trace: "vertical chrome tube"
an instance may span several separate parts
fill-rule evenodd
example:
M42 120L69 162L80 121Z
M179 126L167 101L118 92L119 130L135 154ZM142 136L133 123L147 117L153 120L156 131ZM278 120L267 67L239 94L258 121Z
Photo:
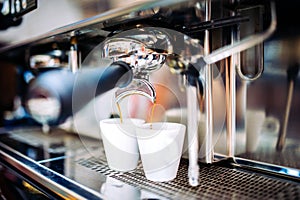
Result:
M189 169L188 173L189 179L189 184L196 187L199 183L199 171L198 158L199 154L198 137L198 101L197 97L198 93L197 87L188 84L187 89L187 116L189 150ZM205 66L205 109L206 125L205 140L202 145L205 145L205 163L212 163L213 159L213 149L212 145L213 125L212 90L212 77L213 75L211 66L209 64ZM210 53L209 40L209 31L207 30L205 31L204 46L204 57ZM205 19L206 21L210 20L211 12L211 0L206 0L205 5L206 18Z
M198 111L197 92L197 87L188 84L186 89L187 95L187 117L188 135L189 165L188 172L189 184L192 186L197 186L199 183L198 179L199 177L199 170L198 159L199 155L198 138Z
M226 113L227 143L227 155L230 157L234 157L235 150L236 134L236 67L239 67L240 63L240 53L237 53L230 56L230 64L226 66L226 78L225 76L226 82ZM233 29L232 27L231 40L232 44L233 44L237 41L239 41L239 31L238 27L234 27ZM236 13L232 13L233 16Z
M235 148L236 130L236 113L235 102L236 104L235 95L236 97L235 88L235 67L233 67L235 63L234 56L230 58L231 63L226 65L226 78L225 76L226 83L226 115L227 143L227 155L230 157L234 157Z
M212 92L213 88L212 84L213 78L213 70L210 64L207 64L205 67L205 116L206 126L205 137L203 145L205 145L205 157L204 159L205 163L212 163L213 161L213 144L212 140L213 134L213 99ZM209 35L209 31L205 29L204 48L204 56L206 56L210 54L210 47L209 42L210 40ZM205 20L207 21L211 20L211 1L207 0L205 4Z
M81 55L79 49L78 51L77 41L75 37L72 37L71 40L71 45L69 55L69 66L70 70L74 73L78 71L80 69L81 61Z
M289 83L288 93L286 105L285 110L283 123L282 128L282 130L280 131L276 146L276 149L281 152L284 147L287 133L288 124L290 113L292 102L292 101L294 90L295 85L294 80L290 80Z

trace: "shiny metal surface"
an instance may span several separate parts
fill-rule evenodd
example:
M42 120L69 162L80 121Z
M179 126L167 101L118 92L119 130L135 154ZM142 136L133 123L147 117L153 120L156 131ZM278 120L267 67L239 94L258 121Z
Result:
M189 182L191 186L198 186L199 182L199 168L198 161L199 153L198 128L198 117L197 112L198 108L197 95L198 92L196 87L191 85L188 85L186 89L187 99L187 127L188 141L189 147L188 145L189 166L189 170L188 174Z
M236 116L236 84L235 86L236 80L235 67L237 63L236 62L236 55L234 55L230 58L230 62L231 61L229 65L227 63L226 68L226 117L226 121L227 127L226 125L227 131L227 155L230 157L234 157L235 152L236 130L236 120L235 122Z
M81 44L90 40L94 41L88 44L93 47L107 38L127 29L143 26L161 26L178 30L197 39L185 40L192 43L196 41L198 47L204 43L205 56L200 51L193 59L202 58L206 67L206 83L205 87L207 118L205 122L207 127L206 140L207 163L214 162L212 166L200 164L199 186L192 189L187 185L187 169L187 164L180 168L180 181L176 183L161 184L163 189L152 183L146 181L140 171L136 173L120 174L110 170L106 166L105 159L100 159L104 154L100 146L101 142L79 137L69 139L69 133L63 132L60 139L59 134L51 133L46 136L35 130L13 130L8 140L1 138L1 157L3 161L16 166L17 170L26 172L38 183L46 186L49 190L65 197L69 195L76 198L85 198L85 189L92 198L100 198L111 193L108 188L108 193L104 194L109 184L117 190L123 187L133 189L133 193L140 198L187 198L197 198L202 195L206 198L220 198L224 195L229 198L258 198L252 194L262 189L260 194L262 198L271 192L270 198L280 198L295 199L299 198L299 185L288 181L276 178L276 174L283 175L298 180L300 176L299 147L299 88L295 81L294 90L294 101L289 104L290 109L289 125L286 129L286 143L282 152L277 152L275 143L279 127L285 126L282 120L288 94L285 70L291 62L299 61L300 51L294 46L299 46L299 35L281 38L277 35L271 37L276 33L277 23L275 10L281 10L280 6L275 9L273 2L264 8L267 14L271 13L269 26L265 31L252 34L248 37L239 39L236 30L232 34L232 42L219 41L227 37L226 28L248 22L251 16L227 16L223 13L230 9L234 10L234 5L212 2L216 9L210 14L215 15L220 14L215 18L203 18L202 8L195 11L197 18L189 21L191 9L199 8L204 1L165 1L146 2L129 7L115 10L86 20L57 29L39 37L0 49L0 58L16 60L23 57L28 48L54 42L69 43L71 37L78 36L82 39ZM213 107L211 97L213 89L211 85L212 73L208 64L216 63L218 67L222 68L222 64L215 62L220 61L224 62L224 57L231 61L229 66L227 62L226 72L221 72L227 83L227 128L227 155L237 162L226 166L224 170L230 174L220 182L216 181L225 176L223 172L217 173L219 169L216 162L216 157L212 158L211 143L211 135L213 131ZM255 46L264 44L264 54L250 59L262 61L263 56L265 69L263 73L258 73L259 77L250 83L240 83L235 77L235 67L240 64L235 54ZM257 134L250 139L257 142L257 148L251 152L247 152L247 134L241 125L247 117L246 106L248 111L264 112L266 118L263 126L258 128ZM197 145L191 144L189 149L192 149L189 162L193 172L193 180L198 179ZM241 174L239 170L228 168L232 166L264 171L272 174L272 178L263 176L263 181L255 184L261 178L251 173ZM193 95L188 95L189 109L194 109L197 101L196 88L192 86ZM223 151L226 143L221 140L215 148L219 150L221 154L226 155ZM217 45L209 52L210 42L216 41ZM190 122L189 129L197 127L196 120ZM241 186L241 179L250 177L249 181ZM208 33L215 37L216 33L221 35L221 39L214 37L208 38ZM181 192L174 196L173 185ZM85 47L84 55L88 54L92 47ZM174 59L176 64L182 64L180 59ZM183 73L186 69L182 67L178 72ZM217 184L206 186L214 180ZM232 184L228 187L227 182L230 178ZM265 190L265 185L270 182L270 186ZM189 115L197 116L193 110ZM211 174L207 173L206 169L211 169ZM277 182L280 186L274 191ZM237 104L241 106L240 110L236 108ZM249 189L249 183L255 185ZM90 165L84 166L86 160ZM145 191L146 197L141 195ZM242 78L248 81L253 79ZM176 16L181 16L181 21ZM202 185L201 180L206 180ZM22 159L24 163L17 160ZM259 125L254 124L253 128ZM235 98L240 94L240 98ZM151 21L152 17L156 20Z
M138 28L131 31L127 31L114 37L108 39L104 41L102 55L98 55L106 59L110 59L115 62L124 62L128 64L132 69L134 75L132 81L129 86L123 88L119 88L115 93L116 102L119 102L129 95L141 95L147 97L150 101L155 102L156 98L156 92L153 86L149 80L149 74L154 71L158 70L165 63L166 57L166 53L162 52L162 53L156 51L156 49L163 51L168 52L168 48L170 44L169 40L167 35L160 30L158 30L151 28L144 28L138 29ZM165 44L162 48L161 44Z
M289 118L291 106L292 98L293 98L294 86L294 81L290 81L289 84L288 94L287 99L285 112L282 131L280 133L278 137L277 146L276 145L277 150L281 151L284 147L287 133L287 130Z
M51 133L46 135L42 133L41 128L27 128L4 132L0 136L0 148L1 162L4 161L12 168L16 168L17 172L24 175L38 187L42 187L51 196L67 199L73 198L78 199L101 199L105 198L112 199L140 199L140 196L134 196L130 195L130 191L137 191L137 194L142 194L143 199L152 198L165 199L160 195L147 190L142 190L126 183L118 181L110 177L112 175L123 174L108 168L104 152L102 141L80 136L58 129L53 129ZM102 163L102 166L97 168L84 164L86 160L95 159L97 163ZM17 143L19 148L12 149ZM124 196L124 192L129 196ZM104 169L103 171L98 169Z
M235 143L236 139L236 68L240 68L240 52L231 55L230 60L230 64L226 63L225 67L225 71L226 93L226 117L227 145L227 155L230 157L234 157L236 145ZM231 44L233 45L240 40L240 33L238 27L233 27L231 30ZM235 11L230 15L236 15ZM232 1L233 4L236 1ZM228 60L225 61L228 62Z
M207 64L204 71L205 75L205 84L204 82L205 88L205 120L206 122L205 139L204 143L205 147L205 155L204 162L207 163L212 163L214 155L213 156L214 151L213 144L213 112L213 97L212 93L213 87L213 70L212 66L213 65ZM210 38L210 34L209 30L205 30L204 43L204 56L206 56L210 54L210 43L209 45ZM211 2L212 1L209 0L205 1L205 20L211 20Z
M208 64L211 64L221 60L230 56L233 54L240 52L255 46L256 45L261 43L267 39L275 32L277 23L276 10L275 3L271 1L271 20L270 24L268 28L265 32L251 35L235 43L236 44L226 46L214 51L210 54L202 59Z
M4 132L0 135L1 140L0 147L1 162L5 162L12 165L19 172L31 180L37 185L41 184L46 188L48 193L64 198L89 199L120 199L196 199L200 198L207 199L217 199L221 198L230 199L233 197L247 199L273 198L296 199L300 197L300 187L299 183L289 180L277 177L272 177L256 172L244 170L241 166L245 165L246 161L241 159L234 163L227 162L211 165L200 164L199 175L199 186L195 187L191 187L187 182L188 164L188 160L182 159L177 177L174 181L159 183L148 181L145 176L140 162L136 170L129 172L119 172L109 169L106 160L103 148L101 141L76 135L57 129L48 135L43 135L39 129L21 129ZM43 156L38 158L33 156L38 149L43 150ZM20 149L16 150L10 148L19 142Z
M76 37L72 37L70 43L71 43L70 47L69 56L69 62L68 60L69 65L69 69L74 73L78 71L81 67L81 54L79 49L78 48L77 40Z
M51 194L66 199L70 198L81 199L98 199L102 196L93 191L77 183L66 177L61 174L57 173L50 169L42 165L30 158L30 156L40 161L44 156L47 157L51 151L48 145L51 144L51 139L52 138L52 142L56 141L52 144L56 144L58 141L63 143L62 136L58 139L52 137L48 138L49 140L44 141L43 134L41 131L35 131L39 134L26 134L26 131L22 130L19 130L21 134L15 133L17 136L8 137L8 143L10 143L9 141L20 143L19 149L26 151L23 153L14 149L3 143L3 137L8 134L1 134L1 140L2 142L0 148L1 162L4 162L9 165L14 169L24 176L28 177L32 181L51 191ZM45 147L45 154L40 157L36 157L39 150L43 151ZM68 140L68 136L64 139ZM27 152L27 156L23 154ZM39 137L40 134L43 137ZM21 144L24 144L23 148ZM61 150L57 151L61 153ZM75 142L76 145L76 141L71 141ZM57 133L59 134L63 132Z
M184 0L166 0L162 1L156 0L149 1L141 1L127 7L118 8L95 16L87 19L52 30L40 36L21 42L4 47L0 49L0 54L8 51L15 50L18 48L34 44L38 44L50 42L55 41L69 40L69 38L75 35L82 35L86 34L87 37L90 34L95 34L100 35L106 37L110 33L109 31L101 30L104 26L103 24L109 22L113 23L123 21L129 19L140 18L139 11L144 10L151 9L157 7L165 7L173 5L179 3L185 3L190 1ZM92 26L97 25L97 28ZM150 12L152 14L156 13Z

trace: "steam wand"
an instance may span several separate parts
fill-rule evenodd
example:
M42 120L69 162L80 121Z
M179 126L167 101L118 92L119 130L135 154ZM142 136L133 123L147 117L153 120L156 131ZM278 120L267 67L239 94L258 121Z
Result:
M283 125L278 137L276 148L277 151L282 151L283 147L284 148L286 137L288 124L290 112L292 101L294 89L295 82L296 82L299 70L299 66L298 64L294 64L288 68L287 73L289 83L288 94L285 112Z

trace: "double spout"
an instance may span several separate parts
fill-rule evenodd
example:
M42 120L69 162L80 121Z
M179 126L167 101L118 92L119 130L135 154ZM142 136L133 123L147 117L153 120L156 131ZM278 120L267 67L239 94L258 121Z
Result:
M166 55L164 53L158 52L150 48L143 42L137 39L129 38L112 38L106 41L103 48L103 57L112 59L115 63L120 61L128 64L131 68L133 72L133 79L131 83L126 87L118 89L115 94L116 102L120 101L127 96L132 95L141 95L147 97L153 104L156 100L156 94L155 90L153 86L149 80L149 74L154 71L160 68L164 63L166 59Z

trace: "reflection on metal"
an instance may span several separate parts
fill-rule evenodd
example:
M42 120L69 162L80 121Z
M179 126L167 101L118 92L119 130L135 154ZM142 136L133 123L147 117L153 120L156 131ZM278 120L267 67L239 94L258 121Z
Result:
M0 147L0 158L10 165L17 169L19 173L23 173L20 175L25 175L30 178L31 181L34 181L51 191L56 197L67 199L97 199L102 198L100 194L73 181L53 171L46 167L35 162L31 159L29 159L1 142Z
M263 61L264 63L263 56L263 44L259 44L255 47L258 52L255 59L259 59L258 60L257 66L255 66L258 70L256 74L250 77L250 76L243 74L242 69L241 71L241 66L240 64L236 67L237 73L241 79L243 79L245 81L252 81L256 80L261 77L262 74L264 70L264 66Z
M220 164L216 163L212 165L200 164L199 175L201 181L199 187L190 187L186 180L186 176L188 169L188 160L182 159L178 170L177 177L172 181L159 183L147 180L144 174L141 162L138 166L137 169L129 172L120 172L113 170L108 167L104 152L102 142L96 143L93 139L75 137L66 132L59 131L54 133L54 135L44 135L32 130L24 130L8 134L6 138L2 134L0 146L0 155L1 161L14 166L17 173L24 175L36 184L40 184L46 188L50 197L57 198L93 199L102 199L105 197L111 199L123 191L124 199L164 199L191 199L200 197L210 199L231 198L233 196L239 199L243 199L248 197L252 199L280 199L283 195L287 199L299 199L300 195L299 178L299 170L261 163L239 158L237 158L235 163L228 162L222 163L225 159L219 155L215 155L215 159L221 159ZM30 144L34 141L42 149L47 149L42 144L45 140L61 144L65 140L65 154L68 156L60 159L61 165L57 165L59 160L43 160L36 162L11 147L15 144L16 140L9 145L5 143L5 139L17 137L18 141ZM267 176L259 172L267 170L278 173L282 175L292 176L296 180ZM58 145L56 150L53 145L46 145L52 147L54 151L62 151L62 147ZM256 170L255 173L247 170L249 166ZM78 142L82 143L81 147L74 148ZM98 147L93 151L89 151L95 144ZM59 167L63 167L65 169L59 172ZM28 149L32 148L31 144L26 146ZM45 167L48 161L49 161L49 167ZM72 175L69 171L74 169Z
M58 118L59 115L61 110L61 105L59 101L55 98L51 97L46 97L42 98L38 97L39 98L33 98L28 100L27 103L27 107L32 117L38 122L42 124L43 131L45 134L49 133L50 129L49 122L50 122Z
M212 117L214 107L212 107L211 94L212 96L211 75L210 63L213 63L226 57L232 56L231 59L227 59L226 74L226 82L227 120L228 118L227 125L228 141L227 146L228 152L223 158L230 156L235 158L236 163L232 163L234 167L251 169L252 170L267 171L276 174L274 175L283 174L289 178L291 177L295 179L299 182L300 173L298 169L300 165L298 160L299 152L299 147L298 134L295 138L293 134L297 128L288 133L287 132L287 125L289 113L291 109L291 101L293 94L293 90L295 90L295 97L298 96L298 90L294 83L295 82L290 82L289 94L288 95L288 100L286 104L286 111L282 136L283 140L280 139L282 148L284 147L284 140L287 134L296 141L292 144L287 141L291 138L286 138L287 140L283 153L274 151L274 148L276 144L277 134L271 135L276 140L270 141L266 145L266 141L270 138L270 134L263 140L260 138L259 142L264 149L271 146L273 151L267 153L258 151L249 153L250 152L242 153L238 155L247 158L246 160L238 157L234 157L236 152L235 147L235 142L240 142L239 133L238 131L236 139L235 134L237 132L235 123L236 115L235 105L240 102L235 102L236 95L235 93L236 89L235 86L236 82L235 77L235 67L237 71L237 74L241 76L241 78L251 82L260 76L263 69L262 67L257 68L258 73L252 77L249 77L242 73L240 66L238 53L251 47L259 48L261 53L259 59L262 63L263 56L267 56L262 54L262 42L272 34L276 27L276 20L274 3L271 4L272 21L270 27L263 33L253 35L249 37L239 41L237 32L233 31L232 38L233 43L231 45L223 47L211 53L209 51L209 46L207 42L209 41L208 35L208 31L205 31L204 57L203 58L206 63L205 68L200 72L203 76L203 71L205 70L205 78L202 77L203 85L206 89L204 94L207 101L205 106L206 112L206 140L205 144L206 152L206 163L211 163L215 154L211 145L211 133L213 132L212 121L213 115ZM197 152L198 148L197 136L191 134L190 145L191 150L189 164L190 162L190 170L187 166L188 161L183 161L185 167L180 167L178 175L179 179L175 180L175 182L166 183L161 183L157 184L146 181L142 171L138 171L122 174L116 172L108 169L106 163L101 161L97 161L98 157L93 157L96 161L90 165L92 166L99 165L94 168L88 168L88 176L90 177L99 172L98 169L104 169L101 173L111 175L128 182L128 184L136 184L136 189L140 187L146 188L146 190L150 190L158 193L162 195L175 195L178 199L180 195L197 198L201 195L215 195L220 193L220 196L217 196L216 199L223 197L226 195L230 198L245 198L244 193L246 190L251 198L259 198L255 195L259 195L263 198L271 191L273 196L269 198L276 197L282 198L282 195L290 197L292 199L299 199L299 185L295 184L291 184L291 181L283 181L280 178L280 186L276 193L273 187L277 186L278 180L277 178L250 173L246 176L236 177L241 174L239 170L228 168L227 166L224 168L219 168L217 162L211 165L200 164L201 168L198 168ZM65 159L70 155L61 156L54 158L47 158L51 155L49 154L44 161L37 162L40 164L50 164L45 167L35 166L33 161L29 159L19 160L22 156L14 149L10 149L11 151L15 151L14 154L10 154L4 145L0 147L1 162L6 161L15 166L18 170L23 171L34 178L34 180L44 184L52 190L58 190L58 194L62 193L63 197L70 197L79 198L84 195L85 191L77 188L70 188L67 184L74 184L80 188L82 187L76 182L82 177L81 173L79 179L77 175L71 168L68 175L68 172L63 175L73 176L71 177L77 180L72 182L67 179L62 181L62 185L55 185L58 182L54 180L54 186L52 186L53 182L48 182L48 175L53 175L54 178L66 178L54 173L48 167L62 167L56 164L57 161L68 162L72 163L76 162L77 157L72 157L72 159ZM36 38L28 42L33 42L32 46L39 43L45 43L57 40L60 42L66 42L65 38L69 34L68 31L78 28L79 34L92 33L102 38L94 42L96 43L108 36L110 32L106 28L110 25L106 23L112 18L117 17L112 20L115 23L123 22L122 15L123 13L125 16L125 21L129 19L135 20L137 16L141 16L136 11L142 8L148 8L154 5L160 5L158 0L155 4L150 3L142 4L139 6L128 8L119 12L112 12L102 15L98 18L94 18L90 20L68 26L54 31L49 34L43 36L36 41ZM281 110L282 102L279 98L271 102L267 102L265 97L269 100L275 97L282 96L283 92L282 86L282 82L283 73L274 74L275 70L282 72L285 66L280 66L282 63L276 61L284 58L278 54L276 55L267 55L272 58L277 57L273 61L269 61L270 69L271 73L265 73L261 80L257 81L258 85L254 84L249 87L250 93L252 88L256 91L251 95L249 103L250 104L255 107L265 106L264 107L268 114L274 114L277 118ZM195 94L199 92L195 86L188 86L188 98L189 118L190 120L188 125L191 130L190 134L198 131L193 131L197 126L195 118L196 104L196 100L197 98ZM152 54L154 59L147 65L155 66L158 62L160 65L160 61L164 62L166 52L155 53L155 49L149 48L147 54L147 55ZM18 57L23 49L20 51L15 51L15 47L27 48L30 43L21 43L16 45L6 48L0 50L1 57L6 54L5 50L9 50L8 53L14 52L17 56L11 56L14 57ZM220 187L216 187L210 183L219 184L220 177L227 183L228 180L232 181L233 185L229 184L225 185L225 189ZM246 92L245 81L242 86L243 90L239 92L244 96L236 101L243 101L242 104L246 105L246 101L245 96ZM178 72L180 73L185 71L186 67L185 63L181 62L183 60L179 60L174 66L179 65ZM179 16L179 14L190 10L180 4L174 15ZM149 98L156 96L153 88L146 88L151 92L143 92L149 94ZM148 80L148 74L140 73L140 80ZM185 75L183 75L181 81L181 86L187 86ZM146 62L146 58L142 56L138 59L138 63ZM291 166L287 164L286 160L290 160L297 164ZM46 178L44 179L35 173L46 173ZM279 157L285 162L277 163L274 158ZM75 61L79 60L74 56L78 54L74 51L75 54L69 56ZM100 186L92 189L96 190L96 198L101 187ZM191 178L189 184L186 179L187 171ZM157 12L152 12L159 14L165 10L158 8ZM243 182L243 178L249 178L252 182ZM24 162L30 166L26 168L19 162ZM205 182L208 173L211 181ZM263 187L265 183L269 183L270 188ZM84 179L91 183L92 181L85 176ZM147 17L153 14L150 12L145 13ZM46 135L45 141L49 140L50 135ZM270 88L275 92L265 92ZM199 187L192 187L188 184L195 185L199 185ZM236 178L228 179L225 175ZM124 28L133 21L128 20L130 23L124 25ZM284 166L288 166L291 168L285 167L280 167L281 163ZM124 47L121 42L117 46ZM123 60L130 59L130 56L126 58L123 57ZM37 105L39 109L41 113L41 105ZM31 156L33 157L36 155L31 151ZM290 121L295 124L297 119L292 122L292 117ZM170 5L175 2L167 1ZM248 160L252 155L253 161ZM265 157L270 157L270 153L273 157L271 159ZM263 190L259 194L256 190ZM73 191L79 195L77 196L72 193ZM173 11L173 6L170 10L166 9L168 11ZM277 70L273 64L278 65ZM79 68L74 64L74 69ZM81 35L81 39L87 35ZM132 63L137 59L131 59ZM244 111L242 118L246 116ZM99 181L97 186L103 183ZM63 163L65 168L68 164ZM202 56L203 54L198 53L197 55ZM276 166L267 163L277 164ZM209 38L214 40L219 38ZM44 115L46 111L42 109ZM258 161L263 161L264 163L256 162ZM182 180L182 182L176 182L178 180ZM280 189L281 189L285 192L281 193ZM75 45L73 51L77 48ZM166 59L170 58L168 54ZM141 83L137 83L137 85L141 85ZM29 171L33 169L33 173ZM199 177L201 181L197 181ZM259 185L255 184L259 181ZM71 192L70 196L66 196ZM223 11L223 6L220 11ZM82 42L86 41L83 38ZM204 3L205 1L198 1ZM165 1L161 4L164 5ZM207 4L210 1L206 1ZM145 11L151 11L150 9ZM25 44L25 46L19 46ZM188 46L187 49L191 49ZM131 90L134 88L137 86L134 86ZM48 150L48 147L44 148ZM91 199L93 197L87 197ZM230 173L227 174L228 170ZM290 195L296 195L294 196L289 196ZM150 65L154 63L155 65ZM136 19L140 20L141 18ZM210 198L211 196L206 197ZM50 113L49 115L54 113ZM241 119L239 115L239 119ZM74 167L74 163L72 167ZM253 185L249 184L253 183Z
M156 100L156 92L154 87L148 80L148 79L137 78L135 77L132 81L127 87L123 88L119 88L115 93L115 98L116 102L120 102L122 100L126 97L132 95L141 95L147 97L153 104Z
M66 64L63 60L64 57L66 57L67 52L60 50L53 50L43 54L32 55L29 60L30 64L30 68L33 70L40 70L54 68L62 68L67 66L67 62Z
M205 115L206 127L204 143L205 147L205 163L212 163L213 161L213 131L213 84L212 86L213 80L213 69L209 63L205 67L205 95L204 93L205 99ZM210 47L209 43L210 39L209 36L210 34L208 30L205 30L204 47L204 56L205 56L209 55L210 51ZM211 19L211 2L210 0L206 0L205 7L205 20L207 21Z
M81 66L80 67L81 63L81 54L78 48L77 40L75 36L71 38L71 47L69 53L69 67L72 72L75 73L79 70Z
M149 99L154 103L156 99L156 94L155 90L153 86L149 80L149 73L159 69L165 62L167 49L169 45L167 47L156 48L160 45L165 43L169 44L168 37L158 29L137 29L131 32L129 31L126 35L126 32L114 38L110 38L104 42L102 57L111 59L115 62L121 61L127 63L132 69L134 75L133 80L128 87L118 89L115 94L116 98L116 102L118 102L127 96L135 94L143 95Z
M144 189L163 196L154 199L199 199L199 198L215 200L222 199L233 199L233 195L235 199L243 199L247 198L252 199L276 199L283 196L287 199L298 199L300 194L299 192L300 188L298 184L281 179L273 178L257 173L253 173L253 171L246 171L243 166L228 162L225 166L201 164L199 172L201 178L202 176L201 186L197 187L190 187L186 182L186 178L184 175L187 171L187 160L181 160L179 169L179 173L176 179L170 182L158 183L147 180L142 171L142 166L138 166L137 170L120 174L108 168L106 162L93 158L89 158L85 160L79 160L80 164L100 174L105 174L108 176L141 189L141 196L135 199L149 199L143 195ZM229 167L235 167L233 169Z
M290 66L287 71L287 75L289 83L288 93L285 111L284 119L281 132L279 134L276 149L281 152L284 147L287 133L288 124L290 113L293 96L295 84L295 82L297 79L298 74L299 70L299 65L297 64Z
M226 78L225 76L226 84L226 116L227 122L226 120L227 128L227 155L230 157L234 157L235 148L236 136L236 110L235 105L236 101L235 96L236 98L236 94L235 88L236 90L235 81L235 68L231 65L235 64L235 62L234 55L231 59L231 61L230 65L228 65L228 61L226 61L227 65L226 66Z
M232 54L230 59L230 63L228 66L228 60L226 60L225 76L226 86L226 118L227 142L227 155L230 157L234 157L235 152L236 134L236 68L240 68L240 54L238 53L234 53L236 54ZM231 31L231 44L233 45L240 40L240 33L238 27L233 27ZM236 15L236 13L232 13L232 15ZM232 0L233 4L236 1Z
M276 149L280 151L284 148L286 135L287 135L287 131L289 118L291 107L293 95L294 87L294 81L290 81L289 84L287 100L285 112L284 119L282 127L282 131L280 132L279 137L277 143Z
M189 161L188 176L189 180L189 184L192 186L198 186L199 182L199 170L198 159L199 155L198 138L198 110L197 93L198 93L197 89L198 88L191 85L188 85L186 89L187 99L187 119L188 143Z
M266 31L262 33L258 33L247 37L231 45L226 46L214 51L210 54L202 58L207 64L212 64L217 62L234 54L245 50L250 48L261 43L267 39L273 34L276 29L277 24L276 11L275 3L271 1L271 21L270 25Z
M263 172L278 176L282 176L288 178L292 180L300 181L300 170L298 169L281 166L268 163L264 162L257 161L243 158L239 157L235 157L234 161L235 162L231 164L234 165L244 168ZM221 160L225 158L225 157L226 156L217 154L215 155L216 159L221 159Z
M36 37L7 46L0 49L0 54L6 53L6 52L11 50L15 50L20 47L34 44L38 44L50 42L54 40L69 40L70 36L74 36L73 35L74 30L81 35L86 34L91 34L97 32L98 36L107 37L111 32L109 31L101 30L106 22L109 22L114 20L119 22L122 21L130 20L143 17L143 14L140 16L141 13L145 13L153 15L157 12L157 8L162 7L166 7L178 4L183 4L190 3L192 0L163 0L165 1L157 0L151 1L138 1L132 4L129 4L125 7L118 8L92 17L81 21L77 22L55 29L37 37ZM145 12L140 12L142 10Z

